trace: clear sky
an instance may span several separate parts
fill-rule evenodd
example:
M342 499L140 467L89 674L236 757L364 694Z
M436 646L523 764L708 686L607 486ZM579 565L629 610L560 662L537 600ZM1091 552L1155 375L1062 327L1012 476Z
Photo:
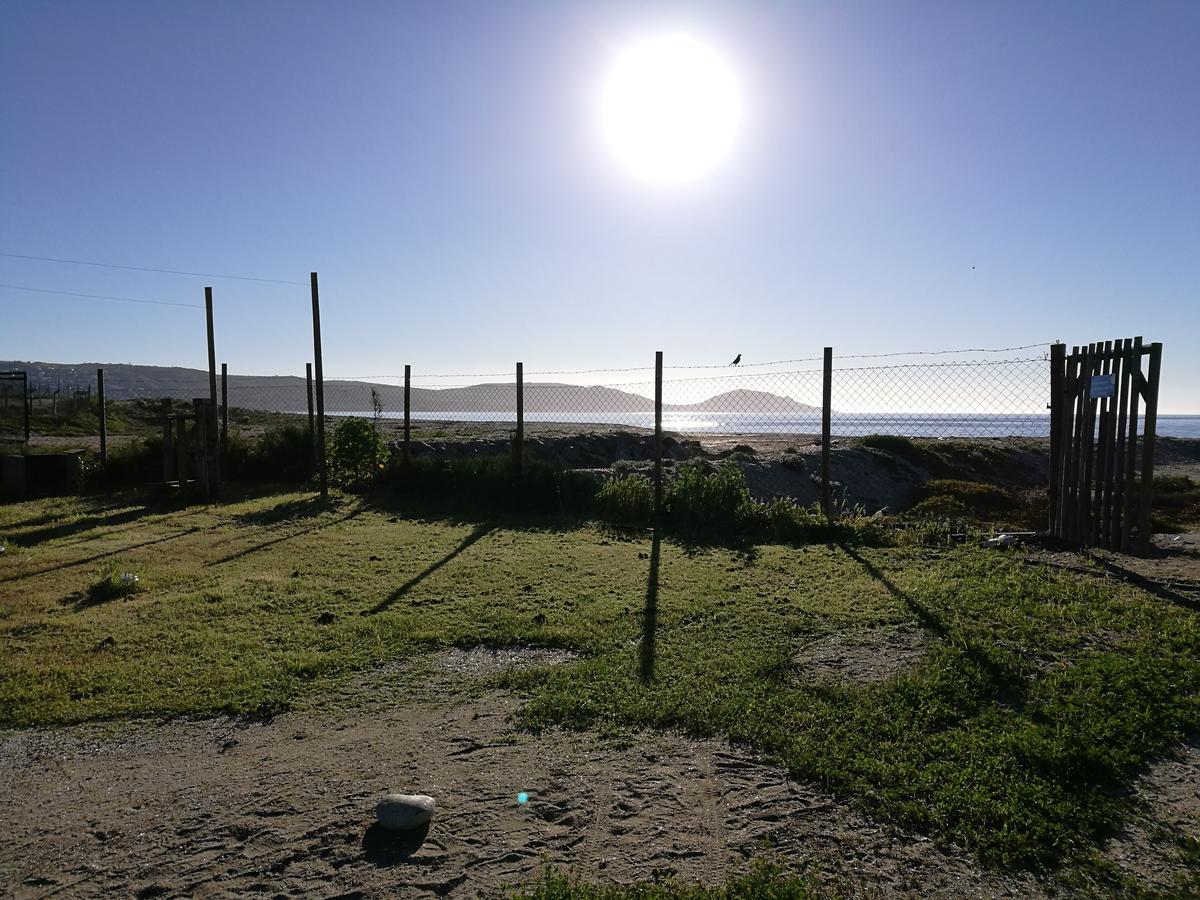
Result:
M0 13L0 251L306 282L310 269L321 273L326 373L344 374L504 371L519 358L532 370L651 364L656 348L681 365L810 357L827 343L846 353L1095 340L1138 334L1164 342L1163 412L1200 412L1200 3L1190 2L502 2L7 2ZM615 56L632 42L657 33L688 33L712 48L737 76L743 119L731 154L707 177L683 185L644 184L619 165L600 135L597 95ZM204 283L216 290L218 357L239 373L301 373L312 352L307 288L0 259L0 284L202 304ZM205 365L202 311L55 297L0 288L0 358Z

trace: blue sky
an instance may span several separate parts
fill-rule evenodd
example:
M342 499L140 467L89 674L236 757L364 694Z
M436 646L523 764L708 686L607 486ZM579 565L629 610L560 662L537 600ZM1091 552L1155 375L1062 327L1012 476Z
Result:
M1200 100L1200 4L1193 2L483 3L6 3L0 17L0 251L302 281L320 271L327 373L346 374L506 371L517 358L534 370L650 364L656 348L680 365L814 356L825 343L847 353L1095 340L1137 334L1164 341L1163 411L1200 413ZM745 124L732 157L706 181L671 188L641 184L616 165L598 133L595 96L615 53L643 35L684 30L710 43L736 71L746 102ZM0 258L0 283L200 304L206 282L215 287L219 360L244 373L301 373L312 352L307 287L158 275ZM205 365L201 311L61 298L0 288L0 358Z

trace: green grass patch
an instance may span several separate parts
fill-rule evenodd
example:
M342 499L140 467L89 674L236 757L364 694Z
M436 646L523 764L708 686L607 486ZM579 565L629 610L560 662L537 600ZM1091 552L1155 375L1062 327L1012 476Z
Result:
M812 877L788 873L776 864L757 860L750 872L744 875L730 877L725 884L713 887L685 883L673 878L627 885L612 884L596 885L574 878L560 869L552 868L546 870L534 886L516 891L509 895L520 900L640 900L812 900L837 896L831 892L820 887Z
M1098 842L1115 831L1130 811L1125 791L1140 767L1200 725L1200 625L1196 611L1128 585L1027 565L1012 555L977 550L748 544L734 547L621 535L555 515L406 518L378 499L282 494L178 508L148 505L135 496L26 502L0 506L0 511L0 713L0 725L18 727L122 717L271 712L310 702L337 702L353 672L445 647L530 645L573 649L581 658L553 669L506 675L502 683L525 696L519 723L533 730L562 726L628 732L647 727L723 737L777 757L796 776L857 800L881 820L963 844L991 863L1039 867L1088 862ZM928 651L916 666L881 684L832 683L815 678L792 660L798 648L818 640L896 625L926 634ZM99 604L79 601L111 572L137 572L140 591Z

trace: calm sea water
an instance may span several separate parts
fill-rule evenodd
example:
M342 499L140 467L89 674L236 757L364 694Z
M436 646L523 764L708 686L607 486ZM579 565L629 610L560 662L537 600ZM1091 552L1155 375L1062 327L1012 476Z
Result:
M1049 415L843 413L832 416L832 433L841 436L859 436L876 433L918 437L1046 437L1049 433ZM665 413L663 422L664 430L687 433L820 434L820 415L779 416L727 413ZM583 423L654 428L653 413L591 412L525 412L525 422ZM515 413L475 412L421 412L412 414L412 420L482 422L515 422ZM1200 416L1189 415L1158 416L1157 435L1170 437L1200 438ZM384 418L403 418L401 413L385 412ZM343 414L370 417L370 412Z

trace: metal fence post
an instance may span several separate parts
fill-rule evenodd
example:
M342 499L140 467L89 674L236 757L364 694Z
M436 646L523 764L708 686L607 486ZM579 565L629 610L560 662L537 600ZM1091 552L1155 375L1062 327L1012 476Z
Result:
M325 426L322 353L320 323L318 276L317 272L311 272L310 277L313 323L315 375L316 381L316 412L317 418L316 443L320 480L320 493L323 498L328 498L328 481L325 446Z
M513 450L514 458L514 467L518 477L523 475L524 451L524 414L523 391L523 362L516 362L516 427Z
M833 515L830 473L831 451L831 406L832 384L832 365L833 351L832 347L825 347L823 358L822 425L821 484L821 500L823 512L831 522Z
M1050 346L1050 466L1048 492L1049 501L1048 505L1049 511L1048 530L1055 534L1061 494L1061 467L1060 460L1062 444L1062 426L1066 364L1066 348L1064 344L1056 343Z
M104 368L97 368L97 389L100 447L100 457L102 465L108 462L107 446L107 435L106 412L104 382Z
M410 388L411 366L407 363L404 368L404 394L403 398L404 404L402 457L402 464L407 465L410 459L410 443L411 439L410 422Z

